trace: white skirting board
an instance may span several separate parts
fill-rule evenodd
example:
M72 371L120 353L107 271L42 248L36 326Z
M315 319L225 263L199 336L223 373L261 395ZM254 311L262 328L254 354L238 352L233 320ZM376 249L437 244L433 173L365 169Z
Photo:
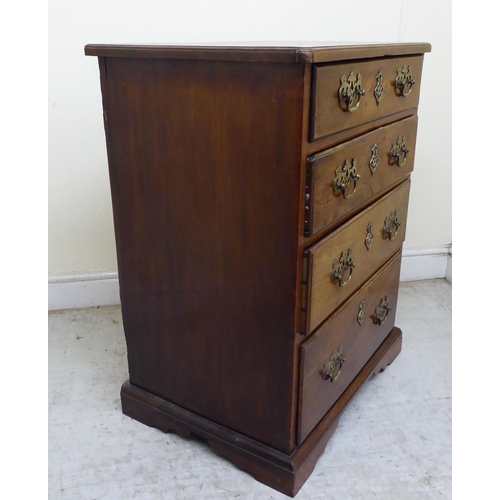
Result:
M118 277L117 272L103 272L77 275L49 277L48 294L48 310L56 310L91 307L120 304ZM445 278L451 282L451 244L441 247L403 250L403 254L400 281L410 281L437 278Z
M451 271L451 244L438 247L403 250L403 254L401 270L400 281L412 281L437 278L445 278L449 281L452 282Z
M48 290L48 310L55 310L90 307L96 306L115 305L120 304L118 277L118 272L102 272L77 275L70 275L49 277Z

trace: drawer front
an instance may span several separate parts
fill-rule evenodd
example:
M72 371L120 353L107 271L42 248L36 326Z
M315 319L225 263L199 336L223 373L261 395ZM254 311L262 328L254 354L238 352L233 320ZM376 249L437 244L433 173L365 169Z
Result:
M348 142L310 157L308 161L308 175L306 201L306 213L305 236L311 236L350 212L370 198L411 173L413 169L416 142L417 124L417 115L368 133Z
M298 445L302 442L343 392L393 328L397 301L401 259L401 251L356 294L322 327L300 347L300 365L298 431Z
M405 235L410 183L409 179L335 231L305 251L304 302L304 315L302 329L305 334L311 332L386 262L402 246Z
M310 126L310 142L315 140L378 118L418 106L423 55L398 58L369 60L364 62L353 62L345 64L330 64L314 66L312 100Z

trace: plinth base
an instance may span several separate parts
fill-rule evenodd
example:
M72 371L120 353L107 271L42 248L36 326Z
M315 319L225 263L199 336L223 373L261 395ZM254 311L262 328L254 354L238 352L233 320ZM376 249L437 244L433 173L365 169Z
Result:
M318 459L324 451L328 441L335 431L340 417L361 386L373 375L381 371L394 360L401 351L402 341L401 329L395 327L329 411L292 455L288 455L195 414L139 388L125 381L121 390L122 409L124 414L140 422L166 432L173 431L182 436L187 437L194 434L204 438L215 452L250 474L257 480L278 491L291 497L295 496L312 472Z

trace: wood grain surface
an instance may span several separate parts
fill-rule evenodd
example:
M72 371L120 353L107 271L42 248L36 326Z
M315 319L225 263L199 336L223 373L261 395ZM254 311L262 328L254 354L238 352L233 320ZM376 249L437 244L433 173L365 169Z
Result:
M308 271L306 277L306 321L304 327L304 333L310 333L371 276L402 246L405 236L410 181L406 180L403 184L395 189L325 238L307 250L304 255L308 262ZM355 264L350 281L344 286L340 286L338 282L332 282L332 264L334 260L339 260L343 252L347 253L351 249L352 259ZM385 220L393 211L397 211L397 218L401 224L395 237L391 240L385 237L383 229ZM368 223L372 223L373 239L369 251L365 245ZM350 274L348 270L345 279Z
M330 135L336 132L354 127L363 123L413 107L418 106L423 60L423 56L400 57L402 58L376 59L361 62L355 61L343 64L314 65L310 134L311 141ZM348 76L352 71L354 76L360 73L362 80L362 87L366 94L362 97L358 108L352 112L345 111L342 107L339 98L339 91L342 75ZM415 83L408 97L401 97L396 89L395 81L398 67L402 67L410 64ZM375 99L374 92L377 81L376 76L380 70L382 74L383 93L379 105Z
M414 164L417 128L417 116L415 116L377 129L336 147L311 156L308 160L308 183L307 198L309 202L306 211L307 222L306 227L306 236L312 236L319 231L335 222L339 218L348 215L359 206L388 187L401 180L412 172ZM356 162L356 173L360 176L355 185L352 179L346 190L347 199L340 190L335 190L334 185L337 169L341 169L345 162ZM400 137L404 138L406 147L408 151L405 163L401 167L396 164L391 156L392 145ZM378 163L373 173L369 165L374 145L378 150Z
M392 329L394 325L399 283L401 260L401 251L368 282L312 336L301 347L299 399L298 443L300 444L347 387ZM340 348L345 359L338 379L334 381L324 380L322 376L324 363L333 351ZM383 325L374 324L375 309L386 296L391 309ZM358 315L361 302L365 313L362 323L358 323Z
M195 60L216 60L258 62L300 63L305 64L371 57L384 57L405 54L420 54L430 51L431 46L427 43L387 43L383 44L359 43L338 43L329 44L286 42L242 42L240 43L217 43L197 45L145 44L87 44L84 50L86 55L106 57L153 58Z
M104 101L121 295L131 383L203 416L287 452L295 445L291 430L295 412L292 404L295 326L298 206L300 173L303 65L148 59L107 58L104 65Z

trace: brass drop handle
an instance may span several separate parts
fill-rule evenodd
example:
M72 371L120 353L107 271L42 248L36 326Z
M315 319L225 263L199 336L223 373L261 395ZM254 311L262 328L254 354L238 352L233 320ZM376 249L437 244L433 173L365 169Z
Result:
M332 351L332 352L328 359L324 362L323 366L322 375L323 380L330 380L332 383L338 379L340 375L343 364L345 360L342 353L342 348L341 346L336 350Z
M411 70L411 66L405 65L397 68L397 73L395 83L396 89L399 95L404 97L408 97L411 92L413 86L416 82L412 77Z
M362 78L360 73L358 73L355 79L354 73L350 72L349 76L342 75L340 79L340 85L338 93L340 105L344 111L353 112L357 109L360 103L361 97L365 95L365 92L362 88Z
M384 324L387 319L389 313L392 308L389 306L386 295L385 298L380 300L379 304L375 309L375 314L373 319L374 323L380 326Z
M399 136L396 140L392 142L390 154L391 159L393 164L395 164L399 167L402 167L406 162L409 151L406 146L405 141L405 136Z
M343 252L342 253L339 260L335 259L332 265L331 278L332 283L338 282L340 287L345 286L351 279L353 270L356 264L352 259L352 253L351 249L348 249L347 253ZM347 279L346 278L346 273L349 273Z
M392 211L389 216L385 218L383 230L384 235L385 239L389 239L391 242L397 234L399 226L402 224L397 218L397 213L396 209L393 213Z
M352 159L351 161L345 161L344 165L336 168L335 174L335 178L333 183L334 191L341 191L345 199L349 198L355 193L356 189L357 180L359 180L361 176L357 172L357 167L356 160ZM353 187L350 193L347 195L347 189L352 180L353 182Z

